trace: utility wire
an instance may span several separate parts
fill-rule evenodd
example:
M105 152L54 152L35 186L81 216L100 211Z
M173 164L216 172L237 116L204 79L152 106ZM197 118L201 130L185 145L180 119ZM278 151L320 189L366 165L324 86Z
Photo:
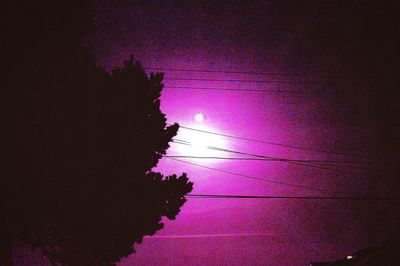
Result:
M232 160L236 160L241 161L239 160L250 161L291 161L309 163L333 163L354 164L383 164L383 162L361 161L351 161L329 160L324 160L292 159L284 159L275 157L267 158L258 158L236 157L230 157L208 156L200 156L180 155L165 155L162 157L173 158L199 159Z
M164 80L185 81L202 81L223 82L231 82L252 83L268 83L289 84L308 84L306 85L314 84L325 85L330 84L333 82L321 81L308 81L288 80L261 80L241 79L223 79L203 78L185 78L169 77L165 77Z
M210 91L208 90L217 91L228 91L247 92L260 92L279 93L295 93L304 94L307 92L296 90L280 90L260 89L241 89L235 88L237 89L229 88L225 88L205 87L195 87L177 86L165 86L162 88L171 89L176 89L191 90L195 90Z
M207 166L182 160L173 158L168 158L167 156L168 159L195 166L210 170L211 170L224 173L242 177L249 179L251 179L261 181L275 184L282 185L304 189L313 190L311 191L327 192L339 194L353 194L351 193L340 191L336 191L305 186L291 183L289 183L262 178L252 176L238 173L221 169Z
M190 127L179 125L179 127L185 129L204 133L221 136L229 138L237 139L254 142L283 147L301 150L305 150L315 152L330 154L339 155L350 156L349 154L336 152L332 151L316 149L312 148L305 147L292 145L273 142L267 141L259 140L231 135L214 132L203 130L197 129ZM172 124L167 124L170 125Z
M256 71L248 71L226 70L220 70L200 69L178 68L172 68L150 67L144 67L144 69L164 72L168 71L173 72L185 72L210 73L214 73L235 74L256 75L277 76L286 76L303 77L307 77L310 76L306 73L298 74L300 73L288 72L278 72ZM105 67L116 68L120 68L124 66L116 66L108 65ZM331 75L324 75L324 77L330 77L334 78L337 76Z
M296 162L296 161L284 158L280 158L272 157L261 155L237 151L226 149L210 146L206 146L207 149L236 154L250 156L267 159L275 159L276 161L283 162L290 164L299 165L314 168L334 171L348 173L354 173L345 170L329 167L320 166L314 165L310 163ZM177 143L174 138L172 141L178 144L191 146L193 145L189 142L185 143L185 141L180 140L179 139Z
M206 159L215 160L238 161L255 161L276 162L280 162L281 160L277 159L255 158L235 157L231 157L209 156L202 156L180 155L164 155L163 157L169 158L188 159L199 159L208 160ZM308 160L299 160L299 161L312 164L323 165L323 166L336 169L340 171L344 171L344 170L340 168L335 168L342 166L334 163L340 163L340 161ZM365 167L369 165L352 164L352 169L354 168L360 170L366 170ZM351 172L356 174L360 174L358 172ZM342 162L345 163L351 163L349 162Z
M304 74L293 73L287 72L273 72L253 71L239 71L221 70L217 70L197 69L173 68L164 68L148 67L144 69L150 70L161 71L185 72L189 72L210 73L214 73L235 74L239 74L258 75L262 75L281 76L307 76Z
M351 200L374 201L399 201L400 198L382 197L373 197L369 196L355 197L345 197L323 196L281 196L259 195L231 195L211 194L189 194L185 197L192 198L228 198L233 199L231 198L240 199L284 199L307 200Z

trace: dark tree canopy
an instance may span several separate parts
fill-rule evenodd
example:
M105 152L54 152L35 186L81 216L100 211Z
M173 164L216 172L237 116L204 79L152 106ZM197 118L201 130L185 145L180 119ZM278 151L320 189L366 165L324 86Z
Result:
M4 256L14 240L20 240L40 249L51 261L69 265L110 265L133 252L133 243L141 243L145 235L152 235L163 227L162 216L173 220L186 200L184 196L192 190L192 185L185 174L166 176L152 171L168 147L168 143L178 130L178 124L167 126L165 116L160 110L160 97L163 77L161 73L147 75L139 63L132 57L124 63L124 67L115 70L110 74L97 67L93 58L81 45L82 38L91 31L91 8L85 1L26 1L27 3L5 3L1 21L6 28L3 46L3 92L2 101L4 162L0 185L0 250Z

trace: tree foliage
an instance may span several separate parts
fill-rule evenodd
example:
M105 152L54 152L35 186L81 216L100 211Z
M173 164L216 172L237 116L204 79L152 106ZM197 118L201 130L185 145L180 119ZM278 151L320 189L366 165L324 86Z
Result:
M62 3L54 1L32 2L26 3L6 3L3 12L2 21L5 26L5 41L2 45L4 56L2 111L4 127L3 133L3 151L6 156L0 183L1 196L0 249L4 253L14 240L21 240L42 251L51 261L69 265L110 265L132 252L134 243L141 243L145 235L152 235L163 227L162 218L174 219L185 202L185 196L193 187L186 174L167 176L152 171L168 147L168 143L178 130L178 124L167 126L165 116L160 110L160 98L163 77L162 73L147 75L141 66L133 57L126 61L122 68L113 70L111 74L96 66L93 58L81 45L82 38L91 31L91 8L85 1L66 1Z

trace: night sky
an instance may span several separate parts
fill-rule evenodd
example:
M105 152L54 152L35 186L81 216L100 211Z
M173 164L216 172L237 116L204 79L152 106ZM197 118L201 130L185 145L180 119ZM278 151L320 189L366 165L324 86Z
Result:
M225 137L181 128L175 139L193 144L171 143L168 156L234 157L250 157L209 149L205 145L264 156L304 160L347 161L343 163L309 163L305 165L266 161L177 158L187 163L164 158L156 169L164 174L187 172L194 185L193 194L212 194L298 196L398 196L400 115L397 92L399 81L399 8L391 2L379 1L373 4L362 1L149 1L106 0L94 2L96 32L85 40L85 44L94 54L98 64L109 70L119 66L132 54L151 72L165 72L161 106L169 123L178 122L181 126L251 139L305 148L301 149ZM136 247L138 252L121 261L120 265L308 265L311 261L332 260L340 258L399 233L399 204L388 201L249 199L202 199L190 198L175 221L167 222L165 228ZM273 182L247 178L243 176L259 177Z

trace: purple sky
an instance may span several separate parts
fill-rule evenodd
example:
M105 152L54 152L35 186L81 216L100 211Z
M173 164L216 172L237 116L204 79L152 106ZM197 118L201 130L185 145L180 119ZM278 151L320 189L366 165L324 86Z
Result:
M381 55L372 53L375 47L372 41L383 36L373 36L382 29L370 27L376 21L383 24L381 14L374 14L373 8L351 0L347 5L337 4L333 1L298 1L247 1L230 3L223 1L191 1L186 4L169 1L117 1L105 0L96 2L97 15L95 19L97 32L86 41L98 60L98 64L110 69L118 65L132 53L145 67L221 70L279 73L297 73L299 76L283 75L262 75L165 71L165 88L162 94L162 111L166 113L169 122L231 135L323 150L332 150L357 156L342 156L281 147L199 133L182 128L176 138L194 142L211 142L211 146L257 154L295 159L336 160L382 160L393 159L390 148L398 145L392 119L384 108L392 102L374 101L374 89L358 77L366 74L370 64L384 69L386 62L373 61ZM167 222L165 228L136 247L137 253L121 261L120 266L124 265L307 265L311 261L336 259L384 239L396 232L399 221L398 210L394 203L346 201L317 201L245 199L189 199L175 221ZM357 168L353 165L341 165L340 169L353 172L347 173L267 161L222 161L199 159L181 159L194 163L251 176L328 190L373 195L395 192L392 185L399 185L391 178L399 174L396 167L381 166ZM166 174L187 172L194 183L194 193L215 194L267 195L316 195L333 196L328 192L318 192L244 178L171 160L164 158L156 169ZM168 154L210 156L241 157L233 154L197 149L173 143ZM289 93L194 90L166 88L175 86L298 91ZM279 84L264 83L173 80L169 78L264 80L281 80ZM196 122L193 117L199 113L204 115L204 122ZM369 66L364 63L366 53L372 58ZM295 84L284 83L288 81L299 81Z

